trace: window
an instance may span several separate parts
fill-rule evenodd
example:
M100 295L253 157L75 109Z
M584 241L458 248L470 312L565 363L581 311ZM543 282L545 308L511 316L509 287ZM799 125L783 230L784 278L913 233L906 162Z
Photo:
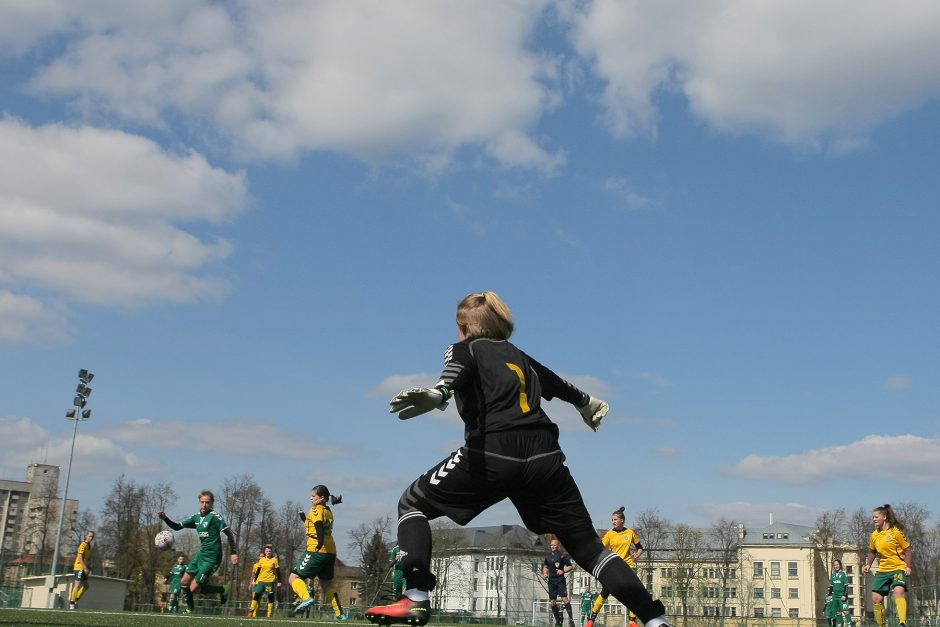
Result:
M771 591L771 598L776 599L780 599L781 597L781 589L779 588L772 588Z
M799 598L799 588L791 587L792 588L788 588L788 598L791 599L795 599Z
M479 590L479 582L478 578L473 578L472 582L472 588L475 592Z
M729 578L732 579L736 579L736 568L732 568L730 569Z
M474 559L473 564L473 571L475 572L479 572L480 560L478 559Z
M847 565L845 571L846 569L846 573L850 576L849 578L851 581L851 576L853 573L853 566L851 565Z
M780 578L780 562L770 562L770 576L773 578Z
M729 587L731 588L726 587L724 590L724 598L728 599L733 598L737 598L736 587Z
M772 608L771 611L771 616L775 618L780 617L782 616L782 612L781 608Z
M754 608L754 616L758 618L763 618L764 616L764 608L760 607L756 607L758 608Z
M763 578L763 562L755 561L753 564L753 578Z
M788 578L798 578L798 562L788 562Z
M725 606L724 609L724 615L733 617L736 616L736 607L732 606Z
M666 598L670 598L674 596L673 586L663 586L662 591L662 596Z
M788 613L789 618L799 618L799 612L798 608L789 608Z
M754 588L754 597L757 599L763 599L764 597L764 588L762 587L758 587Z

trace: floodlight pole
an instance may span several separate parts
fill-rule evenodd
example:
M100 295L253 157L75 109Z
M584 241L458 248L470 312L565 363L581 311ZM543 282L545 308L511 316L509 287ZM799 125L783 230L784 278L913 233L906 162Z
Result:
M61 538L64 522L72 464L79 421L90 419L91 411L83 409L88 395L92 392L86 385L95 376L84 369L79 372L80 382L73 409L66 413L67 419L74 420L74 426L63 496L60 505L60 514L48 587L49 594L47 601L47 608L54 609L56 578ZM88 391L83 393L83 389Z

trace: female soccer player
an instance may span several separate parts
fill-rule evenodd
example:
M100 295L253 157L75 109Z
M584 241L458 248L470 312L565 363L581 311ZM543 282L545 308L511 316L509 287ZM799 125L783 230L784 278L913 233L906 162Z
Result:
M281 587L279 559L273 555L273 545L265 544L262 555L254 565L251 583L253 595L249 610L248 617L255 617L260 607L260 600L262 595L267 595L267 617L271 618L274 612L276 590Z
M179 601L182 585L182 579L186 569L183 555L178 555L176 563L170 570L165 577L165 582L169 582L170 588L168 611L171 613L179 613Z
M333 523L333 515L331 509L325 504L328 500L334 505L342 502L341 496L333 496L325 485L317 485L312 489L310 498L312 505L308 515L298 511L299 516L304 523L307 537L307 550L300 558L289 577L289 584L300 600L294 609L294 615L300 614L314 602L305 580L318 577L324 593L324 599L330 599L337 620L347 620L333 584L334 570L337 554L335 542L332 535Z
M186 528L196 529L200 540L200 550L188 565L181 581L181 591L188 607L183 612L190 615L194 610L193 595L197 593L210 594L219 594L221 605L226 604L227 596L223 586L208 584L209 579L219 566L222 560L221 534L225 533L228 542L232 566L239 564L234 534L219 513L214 510L214 494L208 490L203 490L199 496L199 512L180 522L175 522L162 511L157 515L169 527L176 531Z
M848 581L847 573L843 570L842 561L836 558L833 562L833 571L830 577L830 584L833 590L833 597L840 601L845 601L847 598L846 592Z
M612 529L606 532L602 540L602 544L623 559L632 570L636 572L636 561L644 552L637 533L633 529L625 528L625 507L621 506L618 510L612 513L611 518ZM588 620L585 627L593 627L597 616L607 599L610 593L607 587L602 585L601 593L595 600ZM635 545L636 551L632 550Z
M82 597L88 588L88 580L90 572L89 564L92 548L92 543L95 535L93 531L88 531L85 540L80 543L76 553L76 558L73 567L75 575L75 583L70 596L69 610L75 610L78 602Z
M465 444L412 483L404 492L399 503L398 542L403 554L402 562L406 583L405 595L396 603L367 609L366 616L373 623L425 625L429 617L429 594L437 580L430 570L432 538L429 520L444 516L463 526L491 505L509 497L527 527L537 534L554 533L577 563L594 574L611 592L650 627L667 624L662 603L652 599L634 572L618 557L600 543L577 486L566 465L558 441L558 428L541 408L540 399L559 398L576 406L588 426L595 431L608 410L607 404L583 392L508 342L514 326L509 309L494 291L469 294L458 304L456 316L458 342L447 347L443 372L434 389L418 388L403 391L390 402L390 410L405 420L444 406L452 396L465 426Z
M906 596L913 559L912 549L902 530L901 525L889 504L874 508L872 520L876 528L871 535L869 550L863 572L868 573L876 556L880 558L878 571L875 575L872 586L872 598L877 626L885 627L885 608L882 601L889 592L893 592L899 623L899 627L906 627L907 607Z

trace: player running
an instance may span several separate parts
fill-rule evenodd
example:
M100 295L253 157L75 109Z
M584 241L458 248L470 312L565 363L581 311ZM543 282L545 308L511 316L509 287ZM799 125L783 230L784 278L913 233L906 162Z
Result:
M238 564L235 536L220 514L213 509L215 495L207 489L199 494L199 512L180 522L175 522L162 511L157 516L175 532L185 528L196 529L200 542L200 550L188 565L181 581L181 591L187 606L183 613L190 614L194 611L194 594L219 594L221 605L227 602L226 590L221 586L208 584L209 579L221 564L222 558L221 536L223 532L227 536L232 566Z
M325 504L328 500L334 505L342 502L341 496L332 496L325 485L317 485L312 489L310 498L312 505L308 515L298 511L299 516L304 523L307 537L307 550L300 558L289 577L289 584L300 600L294 609L294 614L298 615L315 602L305 581L317 577L324 592L324 599L330 599L337 620L347 620L333 583L337 549L332 535L333 523L333 515L331 509Z
M583 392L508 342L514 326L509 309L494 291L469 294L458 305L456 315L458 342L446 348L444 368L436 387L404 390L391 401L390 410L405 420L445 406L452 396L465 426L465 444L412 483L399 499L398 543L401 548L406 587L403 598L393 604L369 608L365 614L372 623L424 625L428 622L430 609L429 594L437 582L430 569L432 538L429 521L445 515L461 526L506 497L512 501L527 528L538 534L554 533L576 562L595 576L650 627L667 624L663 603L653 600L633 570L600 543L577 486L566 465L558 441L558 428L541 408L540 399L559 398L576 406L586 424L595 432L608 410L607 404Z
M90 571L89 564L92 548L92 544L95 535L93 531L88 531L85 540L80 543L76 553L76 558L73 566L75 578L75 583L71 592L69 610L75 610L78 602L84 594L88 587Z
M251 583L253 594L248 617L255 617L260 606L260 599L263 594L267 596L267 617L272 618L275 607L275 592L281 587L280 576L280 567L278 558L273 555L273 545L265 544L262 555L257 562L253 565Z
M608 530L602 538L602 544L623 559L632 570L636 573L636 562L644 551L637 533L633 529L625 528L625 507L621 506L618 510L612 513L611 518L612 529ZM602 585L601 592L595 600L585 627L593 627L597 616L607 599L610 593L608 589ZM635 552L632 547L636 547Z

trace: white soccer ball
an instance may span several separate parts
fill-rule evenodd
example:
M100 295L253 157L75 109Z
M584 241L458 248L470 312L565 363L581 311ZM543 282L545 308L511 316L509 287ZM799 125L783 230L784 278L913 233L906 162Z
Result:
M168 530L162 530L155 535L154 542L155 546L159 549L169 549L174 544L174 534Z

